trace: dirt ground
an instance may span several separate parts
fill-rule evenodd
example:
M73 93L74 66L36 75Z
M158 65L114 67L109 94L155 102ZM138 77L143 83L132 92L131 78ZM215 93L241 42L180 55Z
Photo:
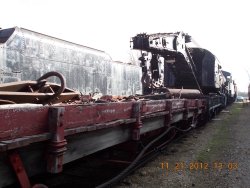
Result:
M209 187L223 188L228 187L236 188L241 187L243 188L250 187L250 104L236 103L225 109L209 123L202 127L194 130L177 142L170 144L169 146L162 154L152 161L144 166L122 181L117 187L168 187L172 188L187 187Z

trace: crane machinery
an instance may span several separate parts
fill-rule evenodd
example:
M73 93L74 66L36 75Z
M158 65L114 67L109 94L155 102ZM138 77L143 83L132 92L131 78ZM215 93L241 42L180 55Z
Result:
M143 85L143 91L145 95L154 92L161 92L169 88L187 89L198 90L203 94L216 93L222 93L225 88L225 78L222 73L222 69L220 64L216 57L212 53L205 49L201 48L191 48L186 45L192 41L191 36L183 32L175 32L173 33L163 33L149 34L143 33L132 37L132 49L141 50L142 56L138 59L141 61L142 75L141 81Z

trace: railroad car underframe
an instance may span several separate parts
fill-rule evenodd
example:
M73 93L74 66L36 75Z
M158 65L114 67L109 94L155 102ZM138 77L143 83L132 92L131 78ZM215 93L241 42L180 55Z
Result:
M213 106L208 107L208 100L204 98L202 99L173 99L151 100L105 103L85 105L61 105L47 106L22 104L8 105L2 105L0 108L0 116L1 120L0 131L0 177L2 177L0 183L0 188L14 182L18 179L22 188L30 184L29 179L24 177L29 177L42 172L59 173L63 170L63 165L70 162L104 149L131 140L137 141L145 134L160 129L164 129L177 122L191 120L191 122L196 123L206 116L207 108L210 108L211 112L221 107L218 99Z

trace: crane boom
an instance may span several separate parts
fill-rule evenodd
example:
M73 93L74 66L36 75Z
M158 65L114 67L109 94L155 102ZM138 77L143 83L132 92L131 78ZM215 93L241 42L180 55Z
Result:
M190 60L186 51L186 43L190 42L191 40L191 36L182 32L177 32L175 33L164 33L150 34L142 33L144 34L139 34L132 38L133 45L133 49L141 50L158 54L164 57L169 57L178 55L182 55L189 63Z

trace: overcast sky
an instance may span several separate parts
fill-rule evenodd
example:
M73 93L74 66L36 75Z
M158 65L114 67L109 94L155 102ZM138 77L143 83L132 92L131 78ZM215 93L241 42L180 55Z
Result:
M22 27L52 36L99 49L105 51L110 54L113 60L124 61L128 61L129 45L130 37L143 32L151 33L158 32L168 32L183 31L190 34L200 46L209 50L217 56L225 70L232 72L240 91L247 91L249 80L247 73L250 69L249 55L250 33L249 23L250 13L247 0L239 0L235 1L229 0L180 0L178 1L170 0L84 0L1 0L1 6L0 27L5 28L16 26Z

